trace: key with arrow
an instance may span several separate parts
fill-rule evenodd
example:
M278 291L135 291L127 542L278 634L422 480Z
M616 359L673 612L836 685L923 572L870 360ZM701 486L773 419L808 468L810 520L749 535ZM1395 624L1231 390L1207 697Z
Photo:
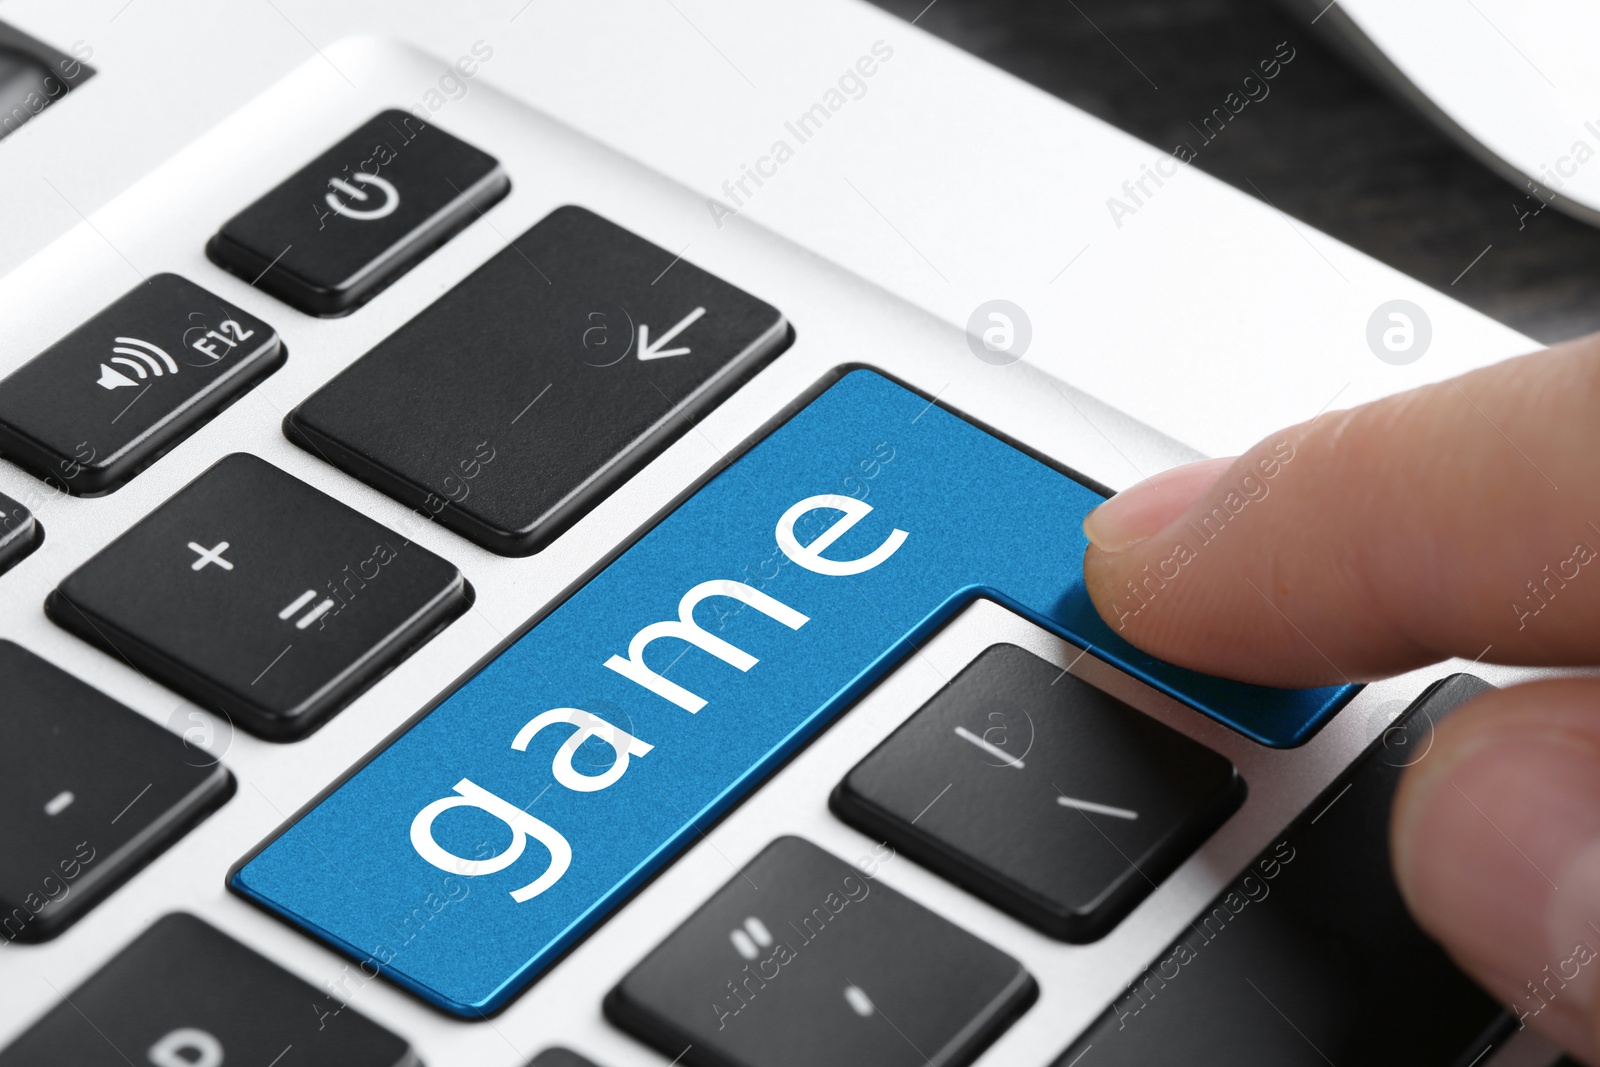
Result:
M492 551L516 557L541 550L788 344L788 323L776 308L583 208L568 206L553 212L298 407L284 423L291 440ZM448 337L452 358L439 359L439 344Z

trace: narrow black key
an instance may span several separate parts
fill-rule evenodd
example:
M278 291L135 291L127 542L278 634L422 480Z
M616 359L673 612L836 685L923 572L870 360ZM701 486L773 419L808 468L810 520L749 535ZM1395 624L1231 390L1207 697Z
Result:
M189 749L183 740L9 641L0 640L0 871L0 941L38 942L59 934L231 796L235 781L226 769L205 753Z
M93 496L115 490L191 434L284 363L287 355L274 329L176 274L158 274L143 282L0 382L0 453L56 487L76 495Z
M217 264L305 312L320 316L343 315L366 303L506 195L511 183L495 158L404 111L390 110L378 114L226 223L207 245L207 255Z
M976 1058L1036 997L1036 983L1017 961L812 844L793 836L775 840L626 976L605 999L607 1018L665 1054L693 1067L808 1067L818 1064L884 1067L954 1067Z
M30 554L42 543L44 536L43 528L29 510L20 503L0 493L0 573L4 573L25 557Z
M784 345L788 327L779 311L582 208L564 207L551 214L293 411L284 424L290 439L492 551L511 556L538 552Z
M1373 1067L1477 1064L1488 1045L1514 1027L1515 1019L1475 985L1411 919L1393 881L1388 849L1388 827L1393 795L1404 767L1427 758L1433 726L1459 705L1493 687L1469 675L1455 675L1427 690L1367 753L1244 871L1057 1062L1058 1067L1141 1067L1176 1062L1195 1067L1326 1067L1329 1063Z
M287 1065L298 1067L417 1067L418 1061L404 1040L347 1006L347 999L369 977L349 967L342 981L330 983L345 999L306 983L192 915L174 913L160 919L0 1053L0 1067L217 1067Z
M559 1047L553 1047L538 1054L528 1063L527 1067L597 1067L588 1059L567 1049Z
M1228 760L1029 652L1012 645L995 645L983 653L847 775L830 799L835 814L1050 935L1079 943L1103 936L1208 836L1243 800L1245 786Z
M48 598L45 609L54 622L127 661L201 705L225 714L268 740L294 740L314 729L467 608L472 594L455 566L254 456L240 453L225 457L66 578Z

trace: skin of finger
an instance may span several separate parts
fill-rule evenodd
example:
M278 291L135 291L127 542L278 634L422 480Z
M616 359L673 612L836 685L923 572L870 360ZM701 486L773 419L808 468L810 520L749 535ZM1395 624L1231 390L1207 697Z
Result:
M1600 949L1600 936L1581 923L1555 922L1572 911L1559 896L1582 891L1570 874L1575 842L1600 842L1600 679L1563 679L1528 684L1485 694L1454 714L1436 730L1426 758L1408 770L1397 793L1391 823L1391 857L1401 892L1420 924L1442 942L1459 964L1530 1025L1591 1063L1597 1060L1596 1022L1600 1014L1600 957L1579 967L1571 962L1576 941Z
M1595 1067L1600 1067L1600 1055L1592 1035L1586 1007L1570 999L1562 999L1550 1003L1536 1015L1529 1015L1523 1025L1538 1032L1547 1040L1580 1062ZM1496 972L1486 963L1477 963L1457 953L1451 953L1457 964L1482 985L1486 992L1498 1002L1510 1006L1528 1005L1528 995L1524 979L1520 981Z
M1164 526L1187 510L1194 497L1212 484L1233 465L1233 457L1186 464L1158 473L1146 479L1131 493L1118 500L1116 508L1097 508L1084 521L1084 532L1097 542L1113 542L1119 550L1148 535L1142 531Z
M1090 547L1083 562L1086 584L1099 613L1120 635L1157 656L1194 669L1269 685L1296 686L1371 679L1454 655L1534 665L1593 661L1600 645L1600 424L1600 334L1290 428L1247 451L1166 530L1115 554Z

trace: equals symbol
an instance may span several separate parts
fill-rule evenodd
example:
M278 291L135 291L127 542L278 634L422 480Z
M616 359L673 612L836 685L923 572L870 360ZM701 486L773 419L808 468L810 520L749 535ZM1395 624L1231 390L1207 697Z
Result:
M330 598L324 598L296 621L295 625L298 630L306 629L333 608L335 602ZM286 621L316 598L315 590L308 589L278 613L278 619Z
M771 946L774 940L769 930L759 918L752 916L746 918L741 927L734 928L730 933L730 940L741 957L753 961L760 957L762 950Z

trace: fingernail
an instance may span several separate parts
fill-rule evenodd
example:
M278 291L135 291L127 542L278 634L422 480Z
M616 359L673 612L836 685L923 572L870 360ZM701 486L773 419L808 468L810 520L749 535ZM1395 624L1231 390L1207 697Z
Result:
M1395 828L1396 873L1407 900L1427 928L1459 957L1478 961L1518 994L1511 1005L1523 1012L1555 1018L1589 1009L1600 974L1600 749L1590 737L1548 729L1531 733L1488 732L1444 766L1428 769Z
M1180 516L1206 489L1210 488L1234 461L1233 457L1199 461L1164 471L1116 495L1090 512L1083 521L1082 528L1091 543L1102 551L1110 553L1120 552L1159 532Z

